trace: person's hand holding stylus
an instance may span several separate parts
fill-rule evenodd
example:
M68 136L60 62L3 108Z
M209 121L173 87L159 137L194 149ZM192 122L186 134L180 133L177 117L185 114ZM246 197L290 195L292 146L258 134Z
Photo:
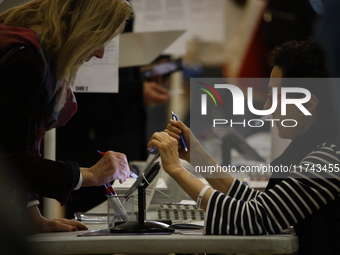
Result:
M178 140L179 148L179 157L184 160L190 162L190 155L192 152L191 130L182 122L178 120L177 116L172 112L172 119L164 131L168 133L171 136ZM194 141L198 140L194 137L193 141Z
M138 179L138 175L131 171L130 170L130 175L129 173L130 177L131 177L135 179ZM102 152L98 150L96 151L102 156L106 155L105 154L105 152Z
M107 151L99 161L93 166L89 168L79 168L82 174L83 180L82 187L93 186L99 186L104 185L116 179L121 183L125 182L130 175L130 170L128 162L126 157L124 154L112 151Z

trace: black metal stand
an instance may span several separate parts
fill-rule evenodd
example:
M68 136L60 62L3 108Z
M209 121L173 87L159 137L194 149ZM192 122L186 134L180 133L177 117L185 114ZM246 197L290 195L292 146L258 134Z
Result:
M110 231L112 233L165 233L163 232L170 233L175 231L173 229L169 229L169 225L161 222L153 221L147 221L145 220L146 210L146 203L145 186L141 186L139 187L138 188L138 221L131 221L117 225L111 228Z

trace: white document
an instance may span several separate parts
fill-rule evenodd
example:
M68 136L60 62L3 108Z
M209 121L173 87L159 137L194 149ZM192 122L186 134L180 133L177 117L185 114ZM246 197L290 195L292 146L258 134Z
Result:
M164 52L163 51L185 32L184 30L177 30L175 31L160 31L152 32L124 33L114 38L105 48L104 58L100 59L94 57L88 62L84 63L79 69L74 87L74 92L87 93L119 93L119 85L118 68L123 67L140 66L149 64L160 55Z
M167 48L163 53L170 54L181 55L185 54L187 41L197 39L202 41L215 42L224 42L226 29L225 23L226 0L156 0L130 0L134 11L134 15L135 19L134 24L134 32L159 31L163 31L185 29L186 33L178 40Z
M116 36L105 48L104 58L100 59L94 57L88 62L84 63L79 69L76 80L74 86L74 92L81 92L104 93L117 93L119 88L118 87L118 68L119 36Z

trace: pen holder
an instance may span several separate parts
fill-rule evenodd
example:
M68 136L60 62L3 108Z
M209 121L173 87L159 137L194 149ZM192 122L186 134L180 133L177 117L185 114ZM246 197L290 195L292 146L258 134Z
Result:
M134 197L132 196L127 199L122 195L116 195L112 196L107 196L108 204L108 228L114 227L116 222L125 222L134 220Z

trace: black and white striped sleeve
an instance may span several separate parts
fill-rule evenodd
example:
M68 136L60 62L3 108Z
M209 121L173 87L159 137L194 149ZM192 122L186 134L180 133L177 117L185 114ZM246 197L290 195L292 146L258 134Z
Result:
M227 195L214 190L209 199L205 219L205 225L204 230L205 234L214 234L246 235L275 234L305 218L339 197L340 191L340 180L339 176L340 160L340 151L338 147L334 145L322 144L319 148L308 155L299 165L295 170L290 173L289 177L266 192L255 191L251 188L242 184L239 180L235 180Z

